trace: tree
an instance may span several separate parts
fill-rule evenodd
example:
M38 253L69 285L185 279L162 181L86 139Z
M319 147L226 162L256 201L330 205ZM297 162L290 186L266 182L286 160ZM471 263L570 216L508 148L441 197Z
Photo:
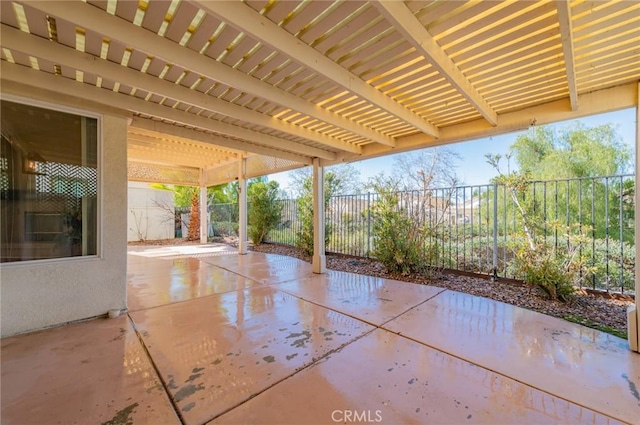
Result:
M628 170L632 156L630 149L623 143L615 128L611 123L594 127L588 127L577 121L566 129L557 131L549 127L532 127L528 133L519 136L510 148L520 169L520 173L527 175L534 179L549 179L604 176L624 173Z
M207 199L208 205L217 204L224 204L237 202L237 182L232 182L224 184L207 187Z
M535 208L531 208L532 202L526 200L531 184L527 175L515 172L503 173L500 168L501 155L486 154L487 161L495 168L499 175L493 179L494 183L504 187L511 197L513 203L517 209L525 238L523 243L518 237L512 238L511 244L515 252L510 262L510 266L515 273L529 284L538 286L546 292L552 300L559 299L565 302L575 292L575 288L596 270L589 266L586 258L582 253L588 239L588 229L579 224L571 226L561 224L558 220L541 223L541 218L535 214ZM566 244L551 243L540 233L534 233L534 228L540 228L544 225L549 227L566 240Z
M402 192L398 190L401 183L399 179L382 175L371 178L368 185L378 196L376 200L371 207L371 213L374 218L372 229L375 240L374 247L372 251L374 257L383 264L389 272L406 274L423 272L435 260L435 244L425 247L425 241L430 229L423 227L418 217L411 213L412 208L408 208L401 198Z
M185 186L175 185L174 188L174 199L176 208L186 208L191 206L193 198L195 192L199 192L199 188L194 186Z
M607 227L633 218L633 207L627 203L630 182L619 179L601 179L597 177L621 174L628 171L632 155L630 148L623 143L614 126L609 123L591 128L577 122L565 129L556 131L549 127L533 127L525 134L519 136L510 149L523 176L530 180L542 180L582 178L582 181L568 181L561 184L561 193L557 197L555 188L547 191L546 197L540 189L534 194L533 190L528 190L527 197L531 211L543 216L558 216L571 223L582 221L593 224L593 230L595 238L604 238L608 234ZM589 208L580 207L580 200L595 199L593 211ZM622 236L624 240L632 241L631 232L625 231ZM615 238L621 237L617 233L609 236ZM603 220L607 215L612 221Z
M432 148L419 151L397 155L394 159L394 174L388 179L381 175L370 179L368 185L377 191L383 181L393 182L393 186L405 193L398 193L399 201L413 214L415 219L421 222L422 226L432 232L443 225L448 216L448 211L452 203L452 198L456 192L455 188L459 181L456 171L460 155L448 148Z
M200 237L200 188L193 186L170 186L162 184L153 184L150 186L158 189L174 191L174 207L167 205L156 205L164 210L167 215L167 220L175 220L177 225L183 224L181 218L175 214L175 208L189 208L189 219L187 237L188 240L198 240ZM211 211L212 215L211 219L213 223L223 222L223 224L230 223L237 223L239 215L238 208L238 182L234 181L229 183L207 187L207 204L211 206L223 204L222 210L218 209ZM248 188L257 183L267 183L267 177L263 176L248 180ZM237 229L232 230L234 233Z
M336 187L332 187L332 192L337 195L358 194L362 191L362 183L359 171L351 164L341 164L327 167L325 174L325 180L330 172L333 176L333 183ZM296 199L306 194L308 190L305 186L312 178L312 167L304 167L291 171L290 178L292 182L290 190Z
M279 184L275 181L268 182L258 181L248 187L247 195L250 206L248 213L249 228L248 233L250 238L254 244L261 244L269 232L273 229L280 223L282 214L282 204L278 202L279 188Z
M297 246L309 255L313 254L314 237L313 214L313 183L312 176L308 175L302 182L302 187L298 199L298 218L300 222L300 229L298 233ZM344 186L342 181L333 171L325 172L324 187L324 207L326 212L331 197L339 194L339 190L344 190ZM332 228L331 223L325 223L325 243L328 243L332 232Z
M200 211L199 207L200 191L199 187L191 186L183 186L177 185L173 187L174 195L175 208L190 208L190 212L187 235L187 240L192 241L199 240L200 236ZM166 210L169 215L173 217L174 220L178 220L174 209L173 211L165 205L156 205ZM170 187L163 185L155 185L152 187L171 190ZM176 224L184 224L180 218L180 223Z
M195 241L200 239L200 203L199 188L193 186L191 201L189 222L187 240L191 241Z
M399 155L394 158L394 167L395 171L394 176L401 182L400 187L403 190L426 190L438 188L449 188L459 184L459 179L456 173L457 166L460 159L460 155L448 148L433 148Z
M488 163L493 166L499 175L493 179L493 182L500 186L504 186L511 198L519 214L529 249L535 250L536 246L533 229L534 223L533 215L524 198L524 195L529 186L529 179L528 175L515 172L509 172L506 174L501 171L500 165L500 161L502 157L500 154L486 154L485 157Z

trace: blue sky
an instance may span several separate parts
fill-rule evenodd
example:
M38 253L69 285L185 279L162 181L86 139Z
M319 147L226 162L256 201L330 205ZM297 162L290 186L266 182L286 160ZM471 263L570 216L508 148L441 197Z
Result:
M484 156L486 153L503 154L508 152L510 146L521 132L516 132L489 138L480 139L448 145L450 149L458 153L461 158L457 168L457 173L464 185L486 184L495 175L495 171L486 161ZM611 123L615 125L624 142L635 152L635 109L632 108L615 112L597 115L571 121L564 121L550 126L560 129L568 127L574 121L580 121L591 127ZM355 168L360 171L362 181L365 182L371 177L382 172L388 175L392 173L393 155L385 157L372 159L352 163ZM270 175L268 180L276 180L284 190L288 190L289 183L288 172Z

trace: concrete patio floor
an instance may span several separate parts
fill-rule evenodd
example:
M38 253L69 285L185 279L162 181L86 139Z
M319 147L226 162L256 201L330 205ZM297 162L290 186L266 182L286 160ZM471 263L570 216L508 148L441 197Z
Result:
M115 319L97 319L2 340L1 424L331 424L335 423L430 424L640 424L640 356L629 351L625 340L592 329L502 303L438 288L334 271L314 276L309 264L288 257L251 252L243 257L213 244L186 248L131 248L128 257L128 313Z

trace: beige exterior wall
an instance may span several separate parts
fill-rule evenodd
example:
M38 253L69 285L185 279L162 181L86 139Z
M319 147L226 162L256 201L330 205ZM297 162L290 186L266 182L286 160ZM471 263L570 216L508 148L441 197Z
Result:
M102 154L100 195L99 244L99 256L93 257L4 264L0 267L1 293L1 333L2 337L105 314L111 309L126 309L127 169L127 118L103 115L101 121L102 127L101 150Z
M171 214L169 210L174 210L174 192L151 188L148 183L136 182L128 182L128 241L174 239L175 235L175 225L171 218Z

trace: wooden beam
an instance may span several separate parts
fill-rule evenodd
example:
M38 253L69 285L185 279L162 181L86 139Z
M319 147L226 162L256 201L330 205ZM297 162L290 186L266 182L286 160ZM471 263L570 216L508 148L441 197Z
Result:
M162 133L135 126L133 125L140 120L147 121L154 121L150 119L136 117L131 119L129 128L128 129L128 137L133 137L137 138L143 136L151 140L169 139L170 141L187 146L197 145L204 149L226 155L236 157L244 151L237 149L225 148L212 144L209 142L204 142L186 137L177 137L166 133ZM206 133L196 132L199 134L208 134Z
M309 162L313 156L328 159L335 159L336 155L331 152L287 141L271 136L212 120L208 118L145 101L145 100L84 84L59 76L2 61L1 66L1 76L3 80L16 82L39 88L53 91L63 95L92 99L105 105L127 110L187 125L236 137L242 140L233 140L222 137L210 138L208 143L213 143L225 147L259 153L265 152L264 148L270 148L267 155L284 157L283 154L287 152L295 153L297 158L303 158Z
M198 169L194 167L179 166L175 166L169 165L159 162L150 160L140 161L133 161L129 160L127 165L144 166L159 166L166 170L166 169L170 169L176 172L188 172L197 171ZM127 178L129 181L133 181L153 183L158 183L158 179L153 179L151 178L147 179L135 176L128 173ZM187 182L178 180L166 179L168 180L163 179L162 183L169 184L181 185L194 186L194 182Z
M170 124L145 118L138 117L134 117L130 125L136 131L142 130L152 133L162 133L178 140L189 141L193 140L205 143L210 143L219 146L223 146L223 143L230 145L225 147L235 146L237 150L247 146L242 143L234 143L237 141L222 138L218 136L191 129ZM274 149L258 147L253 149L252 153L281 158L290 160L308 165L312 164L312 158L286 152L274 152Z
M169 149L182 152L188 150L204 156L229 159L237 157L237 154L229 150L221 150L212 145L194 141L190 143L185 142L184 139L173 138L166 135L158 135L158 136L132 131L134 128L130 127L127 136L128 142L135 142L135 145L154 147L160 147L164 149Z
M398 139L397 147L393 150L382 146L366 146L362 156L343 157L338 161L324 161L325 165L333 165L340 162L350 162L379 157L391 154L461 142L469 141L524 130L530 127L531 123L535 120L536 125L542 125L635 107L637 103L638 96L637 89L638 85L636 82L579 95L579 101L581 106L579 110L573 111L566 108L566 100L558 100L516 111L500 115L500 123L496 126L490 126L483 118L473 121L441 128L441 137L437 139L422 135L406 136Z
M415 48L417 52L424 56L443 77L492 125L497 125L498 121L497 113L484 99L426 29L402 1L384 1L378 0L373 3L379 11L410 44Z
M155 142L149 142L148 137L139 135L133 136L129 135L127 148L130 149L135 149L152 150L165 153L194 157L198 159L213 161L227 161L235 158L235 155L223 155L213 154L202 149L188 148L184 148L181 146L177 146L171 143L163 143L159 144Z
M158 143L158 141L153 141L151 137L142 135L133 135L129 133L127 137L128 142L127 149L138 149L179 156L183 156L192 158L196 161L221 162L235 160L235 155L231 154L224 154L212 152L196 146L185 146L177 145L168 141L164 143Z
M206 161L201 159L194 161L192 156L187 157L178 155L165 153L165 154L137 148L135 149L127 149L127 157L129 161L140 162L148 162L171 167L173 166L204 167L210 167L221 163L213 161Z
M283 132L333 148L352 153L361 153L361 147L266 115L190 89L136 70L65 46L2 24L1 28L2 42L3 47L55 63L98 76L108 80L117 82L203 109Z
M290 57L300 64L316 72L399 119L410 124L425 133L434 136L438 136L438 129L430 123L365 82L357 76L295 37L271 21L238 0L226 2L221 6L220 2L215 0L196 0L195 3L208 13L214 15L241 31L251 36ZM393 147L395 143L383 143Z
M363 137L374 142L392 146L394 143L393 138L343 117L251 76L167 39L118 17L108 14L99 8L86 3L81 2L29 1L29 6L49 15L68 21L83 28L89 29L110 39L120 41L124 44L153 56L162 58L169 63L176 64L195 73L239 90L270 101Z
M571 6L569 0L556 0L556 5L558 14L558 18L566 70L568 87L569 89L571 109L575 111L579 108L578 99L577 82L574 52L573 33L571 15Z

